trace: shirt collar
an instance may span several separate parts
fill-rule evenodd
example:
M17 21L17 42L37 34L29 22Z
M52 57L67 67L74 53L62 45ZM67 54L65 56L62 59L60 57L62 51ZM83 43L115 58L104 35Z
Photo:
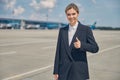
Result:
M76 30L78 25L78 22L75 22L77 23L73 26L72 27L69 23L69 30Z

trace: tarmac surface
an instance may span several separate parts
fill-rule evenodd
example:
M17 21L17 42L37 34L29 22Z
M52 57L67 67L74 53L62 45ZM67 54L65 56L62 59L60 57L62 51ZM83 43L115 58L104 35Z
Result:
M0 30L0 80L53 80L53 74L52 76L53 70L53 65L55 53L56 45L57 40L58 30ZM99 52L95 54L89 53L88 54L88 59L90 75L90 80L120 80L120 31L106 31L94 30L93 32L97 42L100 48Z

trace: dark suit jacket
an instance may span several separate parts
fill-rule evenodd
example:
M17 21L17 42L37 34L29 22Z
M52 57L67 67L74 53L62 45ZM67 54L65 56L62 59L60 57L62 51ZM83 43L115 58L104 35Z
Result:
M96 53L98 50L99 49L97 44L95 40L92 32L90 28L90 27L83 25L79 22L77 29L74 36L73 37L72 41L70 46L69 47L68 38L68 32L69 28L68 24L66 27L60 29L59 32L57 45L56 52L55 60L54 65L54 70L53 74L58 74L59 76L59 80L84 80L89 79L88 64L87 65L86 51L94 53ZM81 42L81 48L77 49L75 48L73 43L76 41L76 37L78 37L78 38Z

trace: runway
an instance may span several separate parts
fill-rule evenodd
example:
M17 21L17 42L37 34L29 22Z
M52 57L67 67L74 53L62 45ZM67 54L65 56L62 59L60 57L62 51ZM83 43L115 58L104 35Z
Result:
M57 41L58 30L0 30L0 80L53 80L53 74L52 76L54 58L55 54L56 45ZM119 34L120 36L120 31L106 31L94 30L93 32L97 42L100 48L100 50L98 53L94 54L92 54L88 52L88 59L90 75L90 80L120 80L120 68L119 70L120 64L120 39Z

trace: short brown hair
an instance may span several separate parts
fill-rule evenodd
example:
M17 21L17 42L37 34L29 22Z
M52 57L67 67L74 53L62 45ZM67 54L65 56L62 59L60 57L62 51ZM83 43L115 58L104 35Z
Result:
M65 12L66 14L68 10L73 8L75 11L76 9L76 11L79 15L79 9L77 5L73 3L71 3L66 7Z

